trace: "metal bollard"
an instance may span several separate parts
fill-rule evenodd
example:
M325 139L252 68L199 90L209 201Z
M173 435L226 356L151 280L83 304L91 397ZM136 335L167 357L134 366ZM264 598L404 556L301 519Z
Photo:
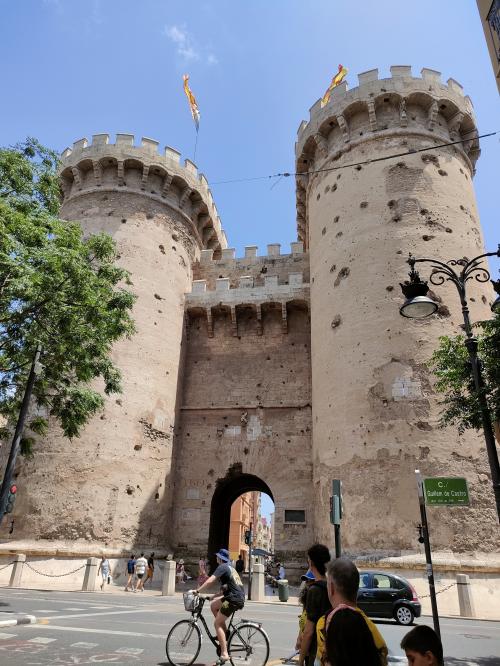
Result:
M95 591L97 587L97 574L99 563L99 558L92 557L87 559L87 561L82 588L82 591Z
M163 571L162 592L162 596L173 596L175 593L176 569L176 565L175 561L171 560L166 560L164 563Z
M283 602L287 602L289 597L289 589L288 580L284 579L280 579L282 580L278 580L278 589L279 601Z
M10 577L9 587L20 587L23 570L26 559L26 554L17 554L14 559L13 569Z
M466 574L457 574L457 586L460 614L460 615L466 617L475 617L476 615L472 596L469 576Z

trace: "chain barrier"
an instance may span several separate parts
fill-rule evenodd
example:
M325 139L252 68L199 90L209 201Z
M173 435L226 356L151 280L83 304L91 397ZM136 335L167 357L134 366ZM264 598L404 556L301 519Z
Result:
M450 589L457 584L455 583L457 582L452 582L452 583L446 586L438 591L435 592L436 596ZM420 600L421 599L428 598L430 597L430 594L425 594L427 595L419 595Z
M14 564L14 561L12 561L5 565L1 567L0 566L0 571L4 570L5 569Z
M25 566L26 566L34 572L39 575L51 578L58 578L71 575L85 568L87 564L84 564L72 571L61 574L50 574L39 571L32 566L27 562L25 562Z

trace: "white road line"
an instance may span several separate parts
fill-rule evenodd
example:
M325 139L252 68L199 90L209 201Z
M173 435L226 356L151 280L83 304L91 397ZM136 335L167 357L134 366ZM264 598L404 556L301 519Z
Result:
M77 642L70 645L71 648L80 648L91 649L97 647L98 647L99 643L81 642Z
M89 609L87 608L79 608L70 607L62 609L62 611L79 612L85 611Z
M41 644L47 644L55 641L58 639L46 637L35 637L31 639L26 640L28 641L26 642Z
M167 632L160 634L142 633L136 632L101 629L94 629L82 627L77 627L63 626L47 624L48 625L32 625L38 629L61 631L69 631L74 632L96 634L115 635L124 636L141 637L158 638L164 640ZM31 625L26 625L25 629L29 627Z
M131 655L139 655L143 653L145 649L135 648L122 647L122 648L117 649L114 651L115 653Z
M51 616L50 620L64 619L68 619L90 617L98 617L105 616L122 614L141 613L157 613L159 609L155 608L139 608L135 607L127 610L115 611L111 611L99 613L83 613L64 615Z
M17 634L12 634L0 632L0 639L3 640L4 640L17 637Z
M43 613L45 614L50 613L55 613L59 611L52 609L34 609L33 613L34 612L38 613L36 614Z

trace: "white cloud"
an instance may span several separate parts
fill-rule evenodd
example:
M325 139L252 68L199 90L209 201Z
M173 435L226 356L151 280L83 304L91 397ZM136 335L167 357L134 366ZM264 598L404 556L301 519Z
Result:
M218 64L218 60L216 56L205 48L199 46L192 34L182 25L171 24L165 26L164 31L165 36L170 40L175 47L176 52L180 59L185 63L203 60L209 65L214 65Z

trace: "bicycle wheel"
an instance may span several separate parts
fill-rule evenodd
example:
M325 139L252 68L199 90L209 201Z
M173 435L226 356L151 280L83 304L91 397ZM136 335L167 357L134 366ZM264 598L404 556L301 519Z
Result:
M265 666L269 656L269 640L265 631L256 623L247 622L236 625L228 641L228 652L232 666Z
M201 638L201 632L198 626L191 620L185 620L178 621L171 629L166 640L166 655L168 660L172 666L190 666L197 658L201 648L202 639Z

